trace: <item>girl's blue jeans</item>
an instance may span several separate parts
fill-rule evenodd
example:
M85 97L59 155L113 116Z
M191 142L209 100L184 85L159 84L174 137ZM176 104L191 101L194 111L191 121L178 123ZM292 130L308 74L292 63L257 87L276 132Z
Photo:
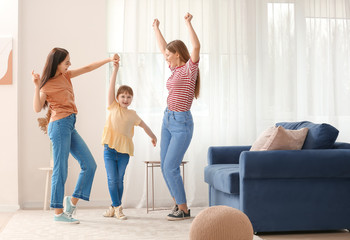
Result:
M182 112L176 112L172 111L167 108L164 113L162 128L161 133L161 141L160 145L161 149L160 153L161 157L161 169L166 183L171 195L175 200L177 204L182 204L186 203L186 197L182 178L180 172L180 166L183 159L185 153L191 141L193 133L193 119L190 111Z
M75 129L76 115L72 114L67 117L49 123L48 130L48 134L52 142L53 150L53 156L54 164L52 177L51 196L51 201L50 208L63 208L64 186L67 178L68 168L68 162L69 152L77 160L80 165L81 169L75 189L72 195L74 197L89 201L92 184L97 166L91 153L84 141Z
M121 205L122 195L123 197L124 177L125 171L129 161L129 155L125 153L118 153L115 149L109 148L106 143L104 146L104 157L105 167L107 172L107 176L109 192L111 197L113 207L117 207Z

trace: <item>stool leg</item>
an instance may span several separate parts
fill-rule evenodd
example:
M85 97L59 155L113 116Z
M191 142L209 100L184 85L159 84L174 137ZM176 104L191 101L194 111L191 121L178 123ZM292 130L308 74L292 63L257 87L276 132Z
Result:
M47 171L46 178L45 190L44 203L44 210L48 210L48 191L49 185L50 171Z
M154 167L152 163L152 208L154 212Z
M185 174L184 163L182 163L183 171L183 183L185 186Z
M149 212L148 209L149 211L148 204L148 163L146 163L146 210L147 214Z

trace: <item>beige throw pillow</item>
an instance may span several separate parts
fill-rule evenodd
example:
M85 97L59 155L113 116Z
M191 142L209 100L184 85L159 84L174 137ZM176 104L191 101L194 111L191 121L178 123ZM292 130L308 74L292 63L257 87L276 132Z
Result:
M254 143L251 148L250 151L261 151L265 144L269 139L275 132L276 128L277 127L273 126L271 127L270 127L260 134L260 135Z
M289 130L285 129L281 126L277 127L272 127L266 130L258 139L252 146L251 151L277 150L300 150L303 145L308 132L308 128L304 128L297 130ZM262 143L265 138L266 140L263 145Z

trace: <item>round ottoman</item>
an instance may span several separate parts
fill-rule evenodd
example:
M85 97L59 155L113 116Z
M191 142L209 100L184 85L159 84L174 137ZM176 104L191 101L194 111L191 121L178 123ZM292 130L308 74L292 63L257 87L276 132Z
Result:
M190 230L190 240L253 240L253 228L251 223L248 217L244 213L237 209L231 207L225 206L213 206L201 211L195 218L192 223Z

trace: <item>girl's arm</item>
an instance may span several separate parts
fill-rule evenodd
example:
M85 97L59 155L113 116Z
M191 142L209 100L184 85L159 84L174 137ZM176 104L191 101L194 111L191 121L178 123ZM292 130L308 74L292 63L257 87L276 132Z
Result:
M33 69L32 74L32 79L35 86L35 89L33 101L33 108L36 113L40 112L43 107L44 104L46 100L46 94L40 92L40 75L33 72L35 71Z
M200 43L198 38L192 26L191 21L193 17L191 14L187 13L184 18L189 31L190 39L193 49L191 54L191 58L192 62L196 63L199 59L200 49Z
M86 73L94 70L100 67L109 62L114 61L114 63L117 59L116 58L116 53L114 56L97 62L92 63L84 67L78 69L72 70L70 70L71 74L71 78L73 78Z
M152 143L154 147L156 146L157 140L156 136L154 134L151 130L144 122L144 121L141 120L141 123L138 125L143 128L147 135L152 139Z
M108 106L110 106L115 100L115 88L117 73L119 69L119 57L118 55L118 59L114 64L114 66L112 74L110 80L110 82L108 94Z
M165 59L166 57L165 51L166 49L167 43L164 38L159 28L159 25L160 23L158 19L154 19L153 26L152 24L155 34L155 35L157 39L158 46L164 57Z

